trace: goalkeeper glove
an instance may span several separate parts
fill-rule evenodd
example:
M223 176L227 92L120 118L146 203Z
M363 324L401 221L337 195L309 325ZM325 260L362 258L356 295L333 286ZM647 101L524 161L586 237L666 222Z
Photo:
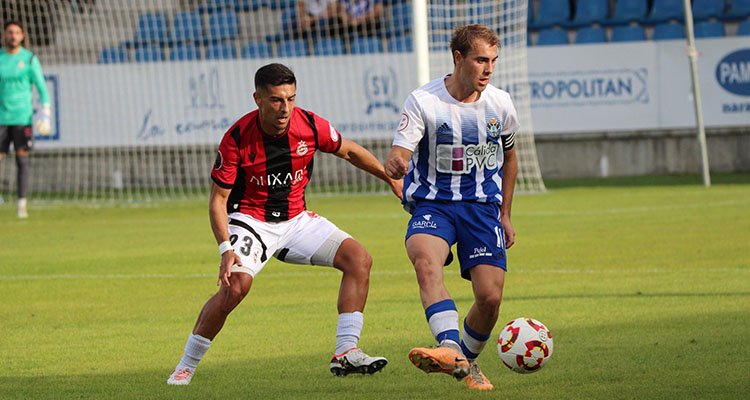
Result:
M39 112L39 115L35 124L38 133L43 136L48 136L51 132L51 109L50 105L44 105Z

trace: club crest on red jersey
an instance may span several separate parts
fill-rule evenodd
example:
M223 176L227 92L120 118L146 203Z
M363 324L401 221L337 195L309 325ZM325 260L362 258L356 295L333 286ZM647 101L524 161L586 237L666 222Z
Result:
M296 152L299 156L303 156L308 153L308 147L305 141L299 141L298 145L297 146Z

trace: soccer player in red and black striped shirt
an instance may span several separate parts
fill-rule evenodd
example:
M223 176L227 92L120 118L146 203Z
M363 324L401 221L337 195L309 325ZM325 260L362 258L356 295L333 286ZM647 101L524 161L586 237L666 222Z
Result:
M403 182L386 177L383 165L365 148L349 140L343 139L327 120L295 106L296 92L296 78L290 69L280 64L269 64L256 71L254 100L259 108L242 117L229 129L222 139L211 176L213 180L209 206L211 227L219 247L221 262L219 275L220 289L204 306L187 341L183 356L166 383L174 385L189 384L199 362L222 327L228 315L248 293L256 274L260 272L271 256L288 263L332 266L342 271L343 275L339 292L336 348L330 364L330 371L337 376L351 373L373 374L387 365L386 358L369 356L356 347L363 325L363 312L369 287L369 276L372 259L363 246L328 220L306 209L305 188L312 174L314 152L318 150L333 154L388 183L392 191L400 198Z

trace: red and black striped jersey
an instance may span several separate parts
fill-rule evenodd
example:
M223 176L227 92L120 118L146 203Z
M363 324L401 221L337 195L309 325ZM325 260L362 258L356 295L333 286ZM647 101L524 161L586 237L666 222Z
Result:
M273 222L289 220L305 210L305 189L312 175L313 165L313 156L316 150L333 153L339 150L343 139L328 121L310 112L294 107L287 132L279 137L273 138L266 135L261 131L258 110L253 111L240 118L223 136L211 177L218 186L227 189L232 189L227 204L228 213L239 211L259 220Z

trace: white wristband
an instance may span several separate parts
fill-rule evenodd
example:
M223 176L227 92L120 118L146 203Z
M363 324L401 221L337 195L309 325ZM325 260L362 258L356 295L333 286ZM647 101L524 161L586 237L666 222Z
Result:
M232 246L230 242L228 241L224 241L220 243L218 247L219 249L219 254L222 255L226 252L230 250L232 250Z

